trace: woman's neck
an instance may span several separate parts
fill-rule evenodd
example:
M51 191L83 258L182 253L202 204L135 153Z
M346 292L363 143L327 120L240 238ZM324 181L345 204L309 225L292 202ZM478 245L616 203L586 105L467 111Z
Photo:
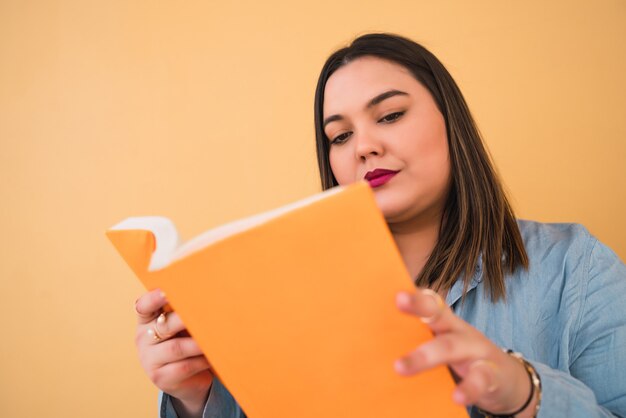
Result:
M420 274L423 269L437 242L440 225L440 218L435 218L428 222L393 224L389 224L390 229L410 276L414 279Z

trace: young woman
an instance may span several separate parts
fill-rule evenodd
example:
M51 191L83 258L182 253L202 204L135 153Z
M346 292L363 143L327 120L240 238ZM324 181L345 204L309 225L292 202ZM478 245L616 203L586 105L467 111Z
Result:
M418 288L411 294L399 293L396 302L400 310L427 323L436 337L410 353L398 353L397 373L409 376L438 365L448 365L458 383L452 399L467 406L472 416L559 417L601 417L626 416L626 306L626 267L613 252L590 235L582 226L570 224L544 224L516 220L462 95L449 73L431 53L409 39L387 34L372 34L359 37L350 46L335 52L323 67L316 91L315 118L318 157L323 189L364 179L370 183L407 268ZM175 313L160 314L166 300L157 291L146 294L135 303L139 318L137 344L144 369L162 391L161 416L244 417L235 400L211 373L210 366L193 340L184 334L184 326Z

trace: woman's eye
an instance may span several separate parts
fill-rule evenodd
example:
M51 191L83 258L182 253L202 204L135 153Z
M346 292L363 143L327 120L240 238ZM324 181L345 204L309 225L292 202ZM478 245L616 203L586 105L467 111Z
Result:
M346 132L344 133L339 135L331 140L331 145L336 144L340 144L346 141L350 135L352 133L350 132Z
M380 119L379 122L388 123L389 123L393 122L401 117L404 113L405 112L396 112L389 114Z

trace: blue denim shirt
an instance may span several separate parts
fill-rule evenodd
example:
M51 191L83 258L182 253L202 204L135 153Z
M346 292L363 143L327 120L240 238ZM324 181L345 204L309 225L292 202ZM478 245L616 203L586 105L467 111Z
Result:
M520 269L506 278L506 301L491 302L487 288L482 284L483 276L480 262L465 298L462 302L463 283L459 279L448 293L446 300L458 315L479 330L498 346L520 352L534 365L542 381L543 394L539 418L563 418L626 417L626 268L617 255L591 235L584 227L574 224L545 224L527 221L518 221L530 262L529 270ZM215 378L204 412L203 418L241 418L245 416L233 397L219 381ZM176 414L167 395L159 397L161 417L174 418ZM483 417L473 408L468 408L471 417Z

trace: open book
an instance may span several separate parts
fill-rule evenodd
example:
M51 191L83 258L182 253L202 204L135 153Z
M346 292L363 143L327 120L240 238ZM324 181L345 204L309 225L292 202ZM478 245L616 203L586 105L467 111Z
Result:
M393 370L394 361L431 337L429 329L416 318L405 315L395 307L395 294L401 290L414 290L413 285L369 186L363 182L344 188L338 187L290 205L210 230L181 245L174 225L167 219L158 217L130 218L109 229L106 234L147 289L159 288L165 292L172 307L180 316L226 386L250 418L388 417L415 417L444 418L467 417L466 409L452 402L453 380L445 366L411 377L402 377Z

